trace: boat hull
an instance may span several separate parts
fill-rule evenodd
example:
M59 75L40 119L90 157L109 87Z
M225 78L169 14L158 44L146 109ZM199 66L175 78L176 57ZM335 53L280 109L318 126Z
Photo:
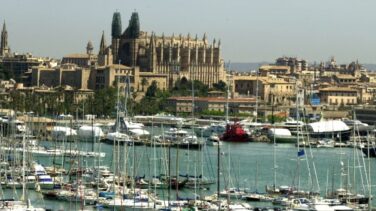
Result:
M363 153L367 156L369 155L369 157L376 157L376 147L371 148L373 147L369 148L363 148L361 149Z

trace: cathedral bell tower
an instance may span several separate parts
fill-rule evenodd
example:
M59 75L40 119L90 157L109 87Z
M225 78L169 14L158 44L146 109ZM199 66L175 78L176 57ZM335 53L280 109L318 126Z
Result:
M140 26L139 17L137 12L133 12L130 19L129 24L125 31L124 32L121 36L119 52L119 58L121 61L121 63L127 66L134 66L138 65L138 52L139 44L140 30Z
M120 12L115 12L113 15L112 23L112 27L111 31L112 41L111 45L113 56L113 61L114 63L118 63L119 59L119 53L120 41L122 30L121 17Z
M10 54L10 49L8 45L8 33L7 33L5 21L4 20L3 27L1 34L0 51L0 56L4 57L5 56L9 54Z

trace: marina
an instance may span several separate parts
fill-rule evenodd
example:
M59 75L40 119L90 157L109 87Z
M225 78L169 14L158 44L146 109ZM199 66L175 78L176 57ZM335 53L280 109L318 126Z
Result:
M221 206L239 207L246 210L258 207L275 207L297 209L297 203L307 204L307 202L292 202L297 197L303 197L307 200L324 200L317 197L324 197L343 189L345 197L362 195L366 201L360 204L367 205L369 190L371 178L367 176L376 173L376 159L366 157L359 146L347 145L329 146L323 138L321 147L312 139L309 145L296 142L282 142L274 144L272 139L265 143L255 142L234 142L220 141L221 134L208 137L193 135L195 129L180 129L156 126L142 126L143 130L149 131L151 139L139 140L135 142L131 135L123 136L115 135L112 142L103 142L95 138L91 141L81 140L76 136L73 141L55 140L40 140L30 145L27 153L31 155L34 161L46 167L45 173L50 178L51 184L34 187L38 180L28 176L28 197L33 201L33 205L50 209L61 209L67 206L87 210L133 208L141 209L162 210L174 206L178 209L192 207L205 210L218 210L217 189L223 201ZM16 198L22 189L22 176L18 176L17 183L2 182L2 189L4 196ZM13 148L4 146L0 148L1 152L20 154L24 152L23 147ZM347 198L342 201L337 195L329 199L337 199L339 205L348 203ZM118 198L117 193L129 193L128 199ZM283 196L290 196L283 199L292 201L277 202ZM123 138L127 139L127 144L121 143ZM206 207L213 207L206 209L200 208L204 203ZM356 195L346 195L356 191ZM218 181L218 168L221 176ZM3 138L4 144L8 138ZM214 197L210 201L207 197ZM186 145L175 144L180 142ZM359 201L354 198L354 203ZM196 146L196 142L201 144Z
M122 5L112 0L101 2L62 1L50 2L26 1L16 2L5 0L0 9L2 26L0 40L0 211L150 210L157 211L376 211L376 67L372 62L374 38L366 27L374 20L371 2L335 2L254 1L215 1L156 2L140 0ZM28 45L28 52L43 53L44 58L18 51ZM338 54L340 63L331 55L329 59L324 58L328 54ZM8 27L12 42L8 42ZM290 55L303 55L305 58Z

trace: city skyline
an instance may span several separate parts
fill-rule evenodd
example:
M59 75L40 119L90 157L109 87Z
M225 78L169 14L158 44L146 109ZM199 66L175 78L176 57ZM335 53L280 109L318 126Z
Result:
M345 1L335 0L328 2L322 0L313 2L303 2L295 0L279 1L275 0L263 1L238 1L234 2L209 0L204 2L194 1L189 2L168 0L156 3L149 1L139 1L126 4L122 1L114 0L103 2L99 0L91 1L83 1L45 2L41 0L31 1L16 1L4 0L0 9L0 22L6 21L9 37L9 44L12 51L21 53L30 52L37 56L49 56L60 59L66 54L84 52L86 44L90 39L93 43L95 52L99 51L99 42L103 30L108 44L110 40L111 21L113 12L117 11L121 12L123 25L127 25L132 12L136 10L140 16L141 30L158 34L170 35L174 33L201 37L206 32L209 40L220 39L222 44L222 56L225 61L240 62L251 62L272 61L281 56L294 56L306 59L310 62L327 60L334 55L339 63L346 63L358 59L362 63L376 63L376 38L371 27L376 18L372 13L372 9L376 2L370 1Z

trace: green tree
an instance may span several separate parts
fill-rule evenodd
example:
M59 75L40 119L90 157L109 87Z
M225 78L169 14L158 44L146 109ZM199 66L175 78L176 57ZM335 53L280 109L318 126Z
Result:
M142 78L141 82L142 90L143 92L144 90L144 88L147 84L148 86L148 80L146 78Z
M184 77L179 80L177 80L174 87L172 88L171 93L174 96L191 96L192 94L192 81L187 80L185 77ZM195 94L195 96L199 96L203 97L207 96L209 90L208 86L204 84L201 81L195 80L193 82L193 87Z
M158 88L157 83L156 81L153 81L146 91L145 95L141 100L139 103L135 104L134 110L136 113L147 114L155 114L161 111L165 111L166 105L167 100L170 95L171 94L167 91L163 91Z
M105 115L103 116L108 116L112 115L115 111L116 110L117 98L117 88L113 87L110 87L108 88L101 89L96 91L94 95L94 99L89 98L84 102L88 104L86 105L90 105L94 108L89 111L89 112L94 111L96 115L100 116Z
M148 88L145 94L145 97L156 97L157 92L160 91L157 85L157 82L154 80Z
M221 80L217 83L213 83L213 88L216 90L226 92L227 90L227 84L223 81Z

